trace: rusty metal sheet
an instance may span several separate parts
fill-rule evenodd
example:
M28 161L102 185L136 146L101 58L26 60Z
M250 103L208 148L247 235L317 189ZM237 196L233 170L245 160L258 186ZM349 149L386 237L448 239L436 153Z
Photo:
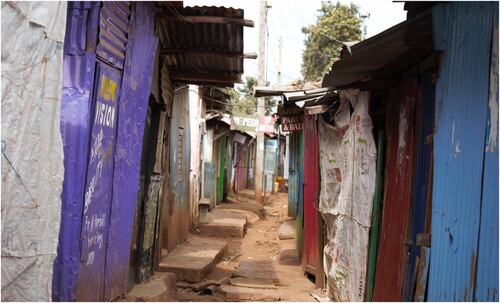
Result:
M415 78L407 78L402 80L389 104L386 127L388 141L386 175L386 191L383 206L382 220L373 298L374 301L402 301L402 287L405 267L407 262L407 255L409 251L408 231L412 186L411 181L412 177L413 155L414 112L417 93L417 82Z
M432 176L430 173L432 142L427 140L432 137L434 129L435 89L435 83L432 83L433 74L438 71L431 71L424 72L420 78L421 88L421 96L418 101L417 108L418 121L419 129L415 131L418 135L418 142L416 164L416 169L414 181L414 185L411 224L411 242L416 244L417 234L425 232L425 227L426 211L428 202L427 200L429 185L432 181ZM416 259L420 254L420 247L412 244L410 255L410 262L405 276L404 295L403 299L406 301L411 301L414 282L415 280L415 265Z
M422 247L418 263L416 277L417 280L416 285L414 300L408 300L410 301L421 302L425 302L425 296L427 284L429 267L430 265L430 255L431 251L429 247Z
M179 244L186 240L189 230L190 207L189 202L189 188L190 158L191 149L190 142L189 104L188 100L189 96L189 88L184 88L176 91L173 103L170 134L170 173L171 177L169 177L171 196L167 198L169 205L169 215L166 220L168 227L168 232L166 249L170 252Z
M319 165L318 137L317 128L317 116L304 113L304 175L303 179L304 193L304 217L303 224L304 232L302 256L302 267L311 274L316 274L319 262L316 248L317 242L316 236L317 230L316 226L319 192L318 187Z

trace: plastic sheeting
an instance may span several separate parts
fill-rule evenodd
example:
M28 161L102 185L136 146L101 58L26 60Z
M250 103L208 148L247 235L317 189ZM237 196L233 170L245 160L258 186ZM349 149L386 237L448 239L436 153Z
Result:
M376 175L376 148L372 132L372 123L368 113L369 106L368 93L364 92L360 93L342 92L340 106L334 118L335 127L328 124L321 119L319 125L319 136L321 183L320 201L319 210L322 214L327 228L327 239L324 251L324 264L328 287L328 296L335 301L363 301L365 289L369 234L371 223L371 215ZM349 101L355 109L350 117Z
M2 2L2 184L2 292L1 301L51 301L52 266L56 255L61 206L60 198L64 172L63 161L63 149L59 126L62 56L66 17L66 2Z

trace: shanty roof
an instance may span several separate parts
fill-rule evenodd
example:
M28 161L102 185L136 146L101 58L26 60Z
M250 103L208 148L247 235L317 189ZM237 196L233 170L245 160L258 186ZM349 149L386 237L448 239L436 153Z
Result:
M431 11L428 9L413 18L396 25L373 37L351 46L344 45L341 52L341 59L334 63L330 72L324 76L322 86L338 89L349 88L366 88L382 86L395 77L400 72L422 60L433 52L432 21Z
M167 59L171 79L177 82L195 84L223 86L231 86L235 83L242 83L241 77L243 73L243 58L256 58L255 54L243 54L244 45L243 38L243 27L254 27L253 21L244 19L244 10L238 9L212 6L180 7L172 2L161 2L157 20L157 29L162 55Z

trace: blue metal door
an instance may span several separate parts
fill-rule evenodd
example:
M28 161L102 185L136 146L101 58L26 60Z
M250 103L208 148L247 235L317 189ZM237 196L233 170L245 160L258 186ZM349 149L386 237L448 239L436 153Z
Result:
M93 111L90 144L90 151L87 170L82 224L80 264L78 272L77 301L102 301L104 297L104 272L109 219L112 195L112 190L114 163L114 154L117 128L118 100L121 76L119 71L102 63L97 63L95 91L93 101Z

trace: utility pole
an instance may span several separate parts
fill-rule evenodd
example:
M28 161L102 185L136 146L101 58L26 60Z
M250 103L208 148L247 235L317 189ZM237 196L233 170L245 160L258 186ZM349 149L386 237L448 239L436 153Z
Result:
M265 73L265 52L267 12L268 6L267 1L261 1L259 23L259 43L258 66L258 86L266 86ZM258 130L257 135L256 167L255 176L255 200L262 203L263 183L264 159L264 133L259 131ZM263 117L265 114L264 105L265 107L265 98L257 98L257 112L259 117Z
M279 85L281 84L282 66L282 55L283 41L281 36L280 35L279 42L279 46L278 44L279 50L278 67L278 68L277 75L278 73L277 80L277 84Z

